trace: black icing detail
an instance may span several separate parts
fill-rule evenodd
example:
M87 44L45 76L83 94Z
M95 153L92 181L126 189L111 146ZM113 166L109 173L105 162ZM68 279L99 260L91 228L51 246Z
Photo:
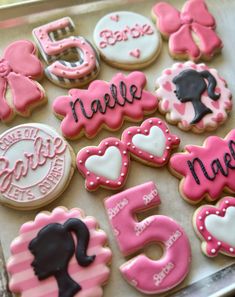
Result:
M201 72L196 72L198 71L192 69L188 69L181 72L175 77L174 76L173 82L176 86L176 90L174 91L179 101L183 103L188 102L192 102L195 111L195 115L193 119L190 124L195 124L199 122L206 114L212 113L211 109L205 106L201 101L201 97L203 93L207 90L209 96L212 100L216 101L220 98L220 94L215 94L215 90L217 83L215 78L210 72L206 70ZM207 80L208 84L204 81Z
M78 98L74 101L75 102L70 101L70 104L75 122L77 123L78 122L78 118L77 114L76 109L78 103L84 117L89 120L90 119L98 112L102 113L100 114L105 114L108 108L110 109L114 109L116 105L122 106L123 107L126 103L133 104L134 100L141 100L142 96L142 90L141 88L139 96L138 93L138 89L136 85L132 84L129 89L129 95L131 96L128 96L128 92L126 84L122 81L121 81L119 85L119 91L121 96L123 100L121 101L118 95L118 89L116 85L112 84L110 86L110 95L109 93L105 93L103 97L103 102L105 103L102 103L100 99L94 99L91 103L90 108L90 112L87 111L84 106L82 99Z
M220 159L216 158L211 162L210 166L210 170L212 173L212 175L209 174L203 162L200 158L196 157L192 161L188 160L187 164L194 179L197 184L200 185L201 183L200 179L196 171L196 164L198 164L204 176L207 180L214 181L216 177L219 173L226 177L229 175L229 169L235 170L235 163L233 166L230 162L235 160L235 153L234 149L235 143L233 140L230 140L228 144L229 149L230 153L226 152L223 156L224 166L222 165Z
M83 288L71 278L68 273L68 264L74 253L79 264L84 267L88 266L95 260L95 255L88 257L86 253L90 238L89 231L85 223L79 219L72 218L63 223L65 224L53 223L49 224L39 231L36 238L35 238L30 242L28 247L35 258L31 264L34 269L35 273L39 280L44 280L51 276L55 277L58 285L59 293L58 297L72 297ZM76 235L77 243L75 247L75 245L72 234Z

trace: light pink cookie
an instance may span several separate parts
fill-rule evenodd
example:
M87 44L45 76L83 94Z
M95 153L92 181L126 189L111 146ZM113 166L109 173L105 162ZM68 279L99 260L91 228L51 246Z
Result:
M189 0L184 5L180 12L170 4L165 2L156 3L152 10L152 15L159 30L165 38L169 39L169 51L172 56L177 59L190 59L196 61L203 59L207 60L211 59L214 55L220 51L223 46L222 42L215 31L216 25L215 19L209 12L206 4L204 0Z
M187 275L190 269L191 255L191 250L188 238L182 227L175 221L169 217L161 215L153 215L148 217L141 221L136 218L136 214L149 209L155 207L161 203L155 184L151 181L134 187L105 199L105 207L120 250L126 257L135 254L130 260L123 264L120 268L121 273L128 283L133 286L138 290L147 294L156 294L168 291L178 285ZM139 252L150 243L154 243L161 244L163 251L163 256L158 260L149 259L145 254ZM136 256L136 252L141 254Z
M86 147L79 151L77 158L77 165L78 169L85 178L85 183L86 189L91 191L96 190L99 186L106 188L113 189L117 189L123 187L125 183L128 174L129 166L129 161L130 157L126 145L116 138L107 138L100 143L98 147Z
M156 111L158 104L156 97L148 91L144 90L147 81L144 73L135 71L126 76L121 73L115 75L110 82L107 82L99 80L93 81L89 86L87 90L79 89L71 89L68 96L61 96L55 99L53 105L53 109L56 115L62 119L61 129L64 136L71 139L78 138L84 134L89 138L94 137L103 126L104 126L111 130L116 130L120 128L127 117L128 120L137 121L142 120L144 115Z
M24 117L29 116L32 109L37 106L47 101L45 100L43 88L35 80L41 79L43 72L42 65L36 54L36 49L33 43L27 40L20 40L10 44L5 50L1 59L0 57L0 106L1 104L0 112L0 121L7 122L13 118L16 113Z
M226 190L226 192L235 193L235 128L223 139L217 136L211 136L207 138L202 146L187 145L185 148L185 152L181 153L177 153L172 156L169 163L172 173L181 179L180 186L180 192L184 199L193 204L199 203L204 198L213 201L219 199L223 191Z
M103 292L102 285L107 282L110 272L107 265L111 260L111 252L109 248L105 247L107 239L105 232L100 230L97 221L92 217L85 217L83 211L77 208L69 210L58 206L52 213L46 212L39 213L33 221L23 224L20 230L19 235L11 244L11 256L7 265L7 269L10 275L9 288L13 293L20 294L21 297L28 297L32 296L37 297L83 297L88 296L101 297Z
M192 130L193 132L200 133L206 130L213 130L226 121L228 113L232 108L231 93L226 84L223 78L221 78L216 70L208 67L204 64L195 64L192 62L187 62L185 63L176 63L170 68L163 71L162 76L159 77L156 82L156 94L159 100L159 111L166 115L167 121L176 125L183 130Z
M145 163L152 166L160 167L165 165L169 160L172 149L177 148L181 140L175 135L171 134L168 128L165 123L161 119L157 118L149 118L142 123L140 127L132 127L128 128L123 132L122 137L122 141L127 145L128 149L133 157L141 162Z
M228 256L235 257L235 237L233 231L235 227L235 201L234 197L224 197L214 206L208 205L204 205L197 209L193 217L193 225L196 233L202 241L201 247L204 254L210 257L215 257L220 253L224 254Z

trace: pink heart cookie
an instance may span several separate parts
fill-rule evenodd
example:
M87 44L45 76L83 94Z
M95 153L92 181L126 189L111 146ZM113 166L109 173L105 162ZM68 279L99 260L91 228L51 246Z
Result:
M127 146L133 157L139 159L137 160L143 161L152 166L158 166L156 167L164 166L168 162L172 149L178 146L180 142L180 138L170 133L168 128L162 120L158 118L151 118L146 120L142 123L140 127L131 127L125 130L122 135L122 140Z
M234 232L229 232L235 229L235 199L232 197L224 197L218 202L216 206L204 205L197 209L193 217L193 225L196 233L202 241L201 247L204 254L210 257L215 257L220 253L224 254L228 256L235 257L235 236Z
M79 151L77 158L77 165L78 169L85 178L85 185L87 190L91 191L96 190L99 186L106 188L112 189L116 189L120 188L124 186L129 168L129 153L127 149L126 145L116 138L107 138L100 143L98 147L86 147Z

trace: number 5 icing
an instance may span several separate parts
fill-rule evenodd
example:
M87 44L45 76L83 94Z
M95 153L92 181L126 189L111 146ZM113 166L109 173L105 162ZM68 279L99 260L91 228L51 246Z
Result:
M66 37L68 35L74 31L75 27L72 21L69 17L65 17L34 29L33 33L41 54L48 64L53 63L46 68L45 71L46 76L54 83L66 88L78 86L82 86L86 84L97 76L100 68L98 55L92 45L84 38L80 36L73 36ZM71 55L75 55L79 60L71 62L59 59L67 56L67 59L72 60ZM58 40L60 38L66 36L65 38Z
M105 207L120 249L125 256L135 253L151 242L157 242L163 245L164 249L164 256L159 260L155 261L150 259L143 254L141 254L131 259L119 268L124 278L139 291L149 294L155 294L167 291L182 282L188 273L191 260L191 251L189 241L184 231L180 225L169 217L160 215L153 215L139 222L132 216L138 211L143 211L160 204L160 199L155 185L152 181L135 187L110 197L105 200Z

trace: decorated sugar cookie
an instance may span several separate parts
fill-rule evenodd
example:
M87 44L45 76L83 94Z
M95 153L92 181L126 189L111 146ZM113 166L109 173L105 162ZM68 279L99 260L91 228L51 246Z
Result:
M157 57L161 48L161 38L151 21L142 15L136 13L125 11L117 11L104 16L97 24L94 31L94 41L103 59L113 66L124 69L139 69L152 63Z
M158 103L156 97L150 92L144 89L146 82L146 76L141 72L135 71L126 76L121 73L117 73L109 82L98 80L93 81L89 86L87 90L81 89L70 89L68 96L60 96L55 99L53 103L53 110L58 117L62 119L61 129L64 136L70 139L74 139L80 137L84 134L89 138L93 137L98 133L101 128L106 127L110 130L116 130L121 127L126 117L129 120L138 121L142 119L144 115L153 112L157 109Z
M0 202L8 206L22 210L34 209L49 203L59 196L66 188L73 174L74 168L74 154L68 143L54 130L47 125L36 123L31 123L14 127L6 131L0 135Z
M128 128L123 132L122 136L122 140L127 146L132 156L140 161L152 166L158 166L156 167L164 166L168 162L170 155L171 151L179 145L180 141L179 137L170 133L168 128L162 120L158 118L149 118L142 123L140 127L132 127Z
M208 205L204 205L197 209L194 215L193 220L193 224L195 231L199 237L202 241L201 247L204 254L210 257L215 257L220 253L224 254L228 256L235 257L235 237L233 231L235 227L235 197L224 197L218 202L216 206Z
M44 91L40 84L34 80L41 79L43 72L43 68L41 63L37 56L36 49L33 43L27 40L20 40L9 44L0 58L0 106L1 104L0 113L0 121L7 122L13 118L16 113L24 117L28 117L30 114L33 108L46 102Z
M185 152L181 153L177 153L172 156L169 163L171 171L175 175L181 180L180 185L180 192L184 199L193 204L199 203L204 198L214 201L220 198L223 191L231 193L235 193L235 129L233 129L224 139L217 136L211 136L206 139L203 146L187 145L185 148Z
M156 94L159 100L159 111L166 115L166 118L170 123L175 124L183 130L192 130L193 132L200 133L206 130L213 130L226 121L228 113L232 108L231 93L222 77L220 77L216 69L209 68L204 64L195 64L192 62L188 62L184 63L176 63L170 68L163 71L162 76L159 77L156 82L157 89Z
M11 256L7 265L7 269L10 275L9 288L12 292L18 294L22 297L32 296L37 297L68 297L89 296L98 297L102 296L102 285L108 280L110 272L107 265L111 260L111 250L106 246L107 237L104 231L100 230L96 219L92 217L85 217L83 211L77 208L69 210L58 206L52 213L46 212L42 212L37 215L34 221L28 222L22 225L18 236L11 244Z
M199 59L210 60L216 53L220 52L223 45L221 40L215 32L216 24L214 17L210 13L204 0L189 0L184 5L180 13L175 7L174 8L171 4L164 2L157 3L152 10L152 16L156 21L156 25L164 38L169 39L169 52L172 57L178 59L190 59L197 62Z
M45 68L45 73L49 80L50 80L57 85L67 88L74 87L80 87L87 84L97 76L100 70L99 57L91 43L83 37L79 36L70 36L75 30L75 26L73 22L69 17L65 17L33 29L33 34L39 48L40 53L47 64L50 64Z
M77 165L78 169L85 178L85 183L86 189L91 191L95 190L99 187L102 187L112 189L117 189L123 187L125 183L127 176L129 168L129 153L127 149L126 145L116 138L107 138L100 143L98 147L86 147L79 151L77 158Z

